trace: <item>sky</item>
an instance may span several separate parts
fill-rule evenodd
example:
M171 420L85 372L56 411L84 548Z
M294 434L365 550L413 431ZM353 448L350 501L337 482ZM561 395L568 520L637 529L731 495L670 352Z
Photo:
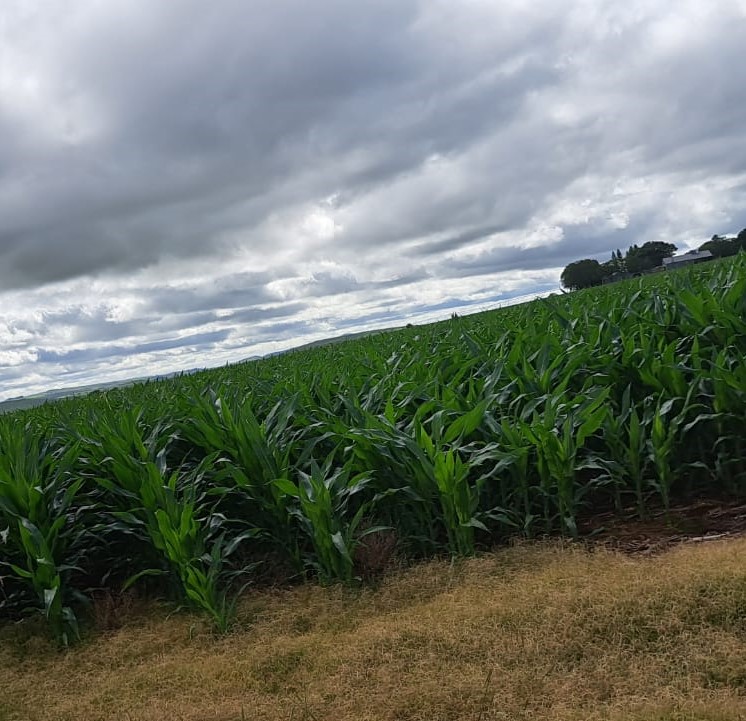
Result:
M583 257L609 258L611 250L650 240L674 242L683 252L717 233L735 233L746 226L746 79L743 74L746 0L648 0L281 0L3 0L0 4L0 399L50 389L219 365L348 332L446 318L454 311L472 312L558 289L561 269Z

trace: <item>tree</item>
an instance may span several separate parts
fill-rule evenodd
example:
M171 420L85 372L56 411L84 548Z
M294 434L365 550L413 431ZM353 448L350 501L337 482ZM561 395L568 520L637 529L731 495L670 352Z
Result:
M620 276L626 273L626 263L620 250L612 251L610 260L601 264L605 276Z
M596 286L601 284L606 274L605 270L598 261L590 259L583 259L569 264L563 271L561 277L561 283L566 289L576 290Z
M629 248L625 259L627 270L632 273L638 273L655 268L662 265L664 258L673 256L677 248L674 244L658 241L645 242L641 247L634 245Z
M740 250L746 251L746 228L739 232L736 238L736 241Z
M741 247L737 237L731 239L717 235L713 235L711 239L699 247L699 251L709 251L715 257L726 257L736 255Z

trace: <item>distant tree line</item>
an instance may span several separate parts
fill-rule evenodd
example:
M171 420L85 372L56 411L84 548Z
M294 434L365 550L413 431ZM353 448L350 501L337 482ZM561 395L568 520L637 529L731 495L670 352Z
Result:
M652 269L661 265L664 258L672 256L678 248L673 244L660 241L645 242L642 246L634 245L630 246L625 255L618 249L611 254L611 259L604 263L591 259L583 259L569 264L564 270L561 277L562 285L566 288L575 290L599 285L608 277L615 275L638 274Z
M561 281L563 288L574 290L600 285L608 278L632 276L649 271L662 265L664 258L673 256L677 248L674 244L660 241L649 241L640 246L632 245L624 254L618 249L612 252L610 260L602 263L593 259L584 259L572 262L563 270ZM708 251L716 258L735 255L741 250L746 251L746 228L735 237L729 238L724 236L716 235L699 247L698 251Z
M746 251L746 229L743 229L736 237L728 238L724 236L717 235L713 235L711 239L698 248L701 251L710 251L714 257L724 257L733 256L742 250Z

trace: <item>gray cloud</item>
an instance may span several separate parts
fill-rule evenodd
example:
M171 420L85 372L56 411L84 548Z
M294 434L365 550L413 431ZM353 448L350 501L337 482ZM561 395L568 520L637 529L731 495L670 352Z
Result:
M569 226L565 228L562 240L531 247L523 247L516 245L508 245L490 249L462 259L454 259L444 271L444 276L459 277L466 277L478 274L492 274L520 270L534 270L550 267L560 267L580 258L587 257L597 257L604 261L616 248L626 251L628 247L644 238L644 232L649 228L645 218L622 229L611 230L600 223L587 226Z
M106 359L118 356L125 356L149 353L186 347L196 349L207 349L226 339L231 332L227 330L196 334L132 345L107 345L103 347L84 349L76 349L65 351L59 351L51 349L40 349L38 355L38 361L42 363L53 363L57 362L68 363Z
M430 242L425 241L410 252L416 255L421 255L425 256L441 254L445 252L456 250L477 241L510 229L509 227L496 225L481 227L460 233L454 236Z
M270 273L230 273L210 282L197 282L181 287L160 287L149 291L144 296L147 309L161 313L174 313L179 314L210 309L230 309L263 304L279 300L267 288L267 284L274 278Z
M323 123L362 87L369 92L396 79L402 83L415 57L407 45L407 32L386 32L407 25L414 11L404 2L384 2L360 8L341 2L327 2L310 16L303 3L224 3L219 13L196 1L130 11L123 5L93 12L89 28L70 31L69 44L56 49L64 62L44 67L50 86L50 101L73 100L62 136L45 154L29 150L22 176L7 177L0 194L8 227L0 236L5 283L18 284L49 281L97 270L141 267L171 253L182 257L219 248L221 231L255 226L269 209L282 204L282 198L265 198L269 191L324 151ZM28 132L27 126L6 121L9 139ZM230 217L235 204L243 206L240 219ZM4 188L16 203L2 201ZM253 209L245 204L264 197ZM26 194L14 193L22 182ZM370 34L369 27L379 27L382 32ZM60 255L52 263L49 250ZM94 125L87 138L86 125Z
M249 324L254 324L260 321L272 320L297 314L306 309L308 304L297 302L270 308L247 308L239 309L223 317L223 319L236 323Z
M742 0L689 0L674 7L662 0L593 3L556 1L452 4L441 0L387 0L360 3L326 0L311 6L298 0L227 0L218 6L187 0L158 4L137 0L74 0L61 7L4 0L0 37L4 52L0 83L0 300L0 379L10 391L77 379L216 363L359 327L464 307L551 287L564 263L650 239L670 239L684 248L719 232L735 232L746 225L746 89L739 76L746 11ZM187 360L196 347L204 364Z

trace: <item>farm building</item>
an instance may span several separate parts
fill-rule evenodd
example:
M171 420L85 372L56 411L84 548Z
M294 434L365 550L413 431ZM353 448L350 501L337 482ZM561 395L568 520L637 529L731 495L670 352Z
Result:
M691 251L685 254L663 259L663 267L668 270L671 270L693 264L709 261L714 259L714 257L710 251L704 250L706 251Z
M628 279L634 277L631 273L624 271L617 271L603 278L602 284L606 284L613 283Z

